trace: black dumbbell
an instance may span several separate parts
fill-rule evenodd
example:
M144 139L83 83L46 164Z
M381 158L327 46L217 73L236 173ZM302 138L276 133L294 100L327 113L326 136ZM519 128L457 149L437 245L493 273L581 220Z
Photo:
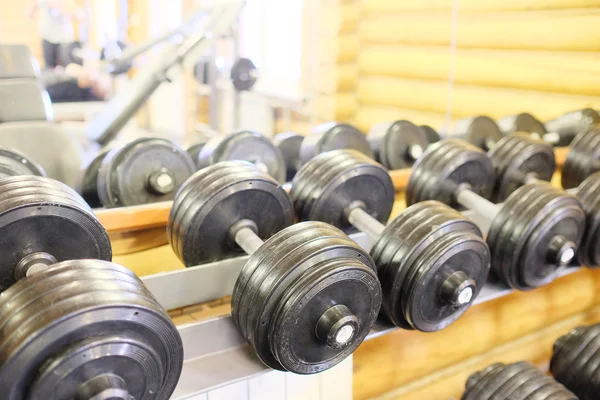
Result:
M197 161L198 170L220 162L238 160L247 161L253 163L260 169L269 174L279 182L285 182L286 168L285 161L279 149L274 145L270 139L256 132L248 131L240 131L224 137L217 137L210 140L204 145L200 151Z
M218 163L198 171L183 185L175 199L169 218L167 231L171 247L187 267L246 254L250 255L237 280L232 294L232 318L241 334L254 349L261 360L271 368L305 374L320 372L339 363L354 351L366 336L376 319L381 303L381 290L374 263L367 253L338 229L320 222L309 222L292 225L294 217L292 200L279 183L250 163L241 161L231 161Z
M504 135L494 120L486 116L477 116L456 121L451 138L460 139L465 141L477 147L486 151L490 150Z
M419 158L430 143L428 134L425 130L406 120L399 120L393 122L376 124L372 128L367 136L370 145L376 160L389 170L408 168Z
M297 171L299 159L300 148L305 137L294 132L283 132L274 136L273 141L282 154L286 165L286 181L291 181Z
M489 154L490 158L495 168L497 181L495 191L494 200L498 202L504 201L515 190L526 183L538 180L550 181L556 166L555 158L552 146L540 140L524 134L515 134L502 138ZM585 233L579 249L580 261L590 267L596 267L600 265L600 233L598 229L600 225L600 172L591 175L576 188L569 189L568 192L578 197L586 214Z
M498 122L499 127L506 135L519 132L529 133L533 136L542 140L554 146L568 146L577 134L582 130L586 130L590 128L592 124L600 122L600 117L593 109L584 109L568 113L552 121L549 121L546 125L529 113L522 113L501 118Z
M302 143L299 154L298 169L311 159L317 155L329 151L343 149L349 149L358 151L373 159L373 153L365 134L355 127L349 124L333 122L328 122L317 126L313 130L310 135L305 137Z
M592 174L600 170L600 128L593 128L588 130L584 130L579 133L571 143L567 157L563 166L561 179L562 185L565 189L575 188L583 182L588 177Z
M200 153L206 142L200 142L189 146L186 150L196 165L199 170L200 168L199 166L198 168L199 157Z
M465 142L454 139L446 139L431 146L415 164L406 191L406 200L408 205L427 200L436 200L455 207L462 206L473 211L492 222L486 240L491 252L491 269L495 276L511 287L522 290L534 288L548 283L553 280L559 270L573 261L585 229L585 213L578 199L546 183L537 182L525 184L514 191L503 204L497 205L489 201L496 183L494 167L489 157L481 150Z
M44 169L39 165L23 154L15 150L3 147L0 147L0 178L22 175L47 176Z
M429 145L430 144L436 143L441 140L441 138L439 134L436 130L431 127L427 125L422 125L420 126L419 126L425 133L427 137Z
M554 132L562 139L557 146L568 146L574 138L581 132L591 129L593 125L600 123L600 114L593 109L589 108L582 109L569 112L553 120L547 121L545 125L549 132Z
M239 58L233 65L230 73L230 77L234 87L238 91L250 91L254 86L258 78L258 71L253 61L247 58Z
M0 227L0 292L0 347L3 355L0 364L0 389L7 400L31 399L68 398L141 398L168 400L177 383L183 365L183 350L180 336L166 313L136 276L128 270L110 262L112 252L107 233L83 199L70 187L49 178L23 175L0 179Z
M465 391L461 399L468 400L579 400L576 396L555 380L528 362L521 361L511 364L495 363L481 371L473 374L467 379Z
M439 202L430 201L417 204L408 208L387 226L383 225L389 217L394 202L395 190L390 176L382 166L360 153L352 150L338 150L318 155L303 166L293 180L291 194L299 220L317 220L327 222L348 232L355 228L366 233L376 241L370 254L375 261L383 290L383 301L382 312L388 320L400 327L425 331L435 331L445 328L459 318L470 306L482 287L489 272L489 250L476 226L458 212Z
M566 335L559 338L555 343L553 348L553 352L550 364L550 371L557 381L564 385L571 390L582 400L597 400L600 392L600 381L598 373L600 365L600 324L584 327L578 327L572 330Z
M145 204L156 202L172 200L181 184L197 169L188 153L166 139L152 138L142 138L133 141L124 146L100 153L86 168L82 179L81 190L85 198L92 207L100 204L107 208Z

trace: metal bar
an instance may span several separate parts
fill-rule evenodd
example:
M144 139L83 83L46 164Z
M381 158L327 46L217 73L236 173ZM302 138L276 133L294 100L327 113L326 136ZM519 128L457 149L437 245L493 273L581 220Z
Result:
M459 189L456 195L456 199L458 203L467 208L476 212L481 215L485 216L491 220L493 220L499 209L499 206L484 198L468 189Z
M235 241L247 254L251 255L262 246L264 242L262 240L252 229L247 227L239 228L235 234Z
M348 216L348 220L351 224L362 232L368 234L371 238L376 239L382 234L385 229L385 225L384 225L361 208L360 207L356 207L349 212Z

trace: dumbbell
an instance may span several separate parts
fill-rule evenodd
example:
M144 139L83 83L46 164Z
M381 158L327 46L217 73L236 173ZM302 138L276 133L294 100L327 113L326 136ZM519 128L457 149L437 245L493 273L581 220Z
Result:
M2 352L0 363L0 389L7 400L62 398L67 399L169 399L179 378L183 362L182 340L167 314L135 275L127 269L110 262L112 253L107 233L83 199L71 188L50 178L22 175L0 179L0 239L0 348Z
M588 177L595 172L600 171L600 128L592 128L580 132L571 143L566 159L563 166L561 179L562 185L565 189L575 188L583 182Z
M298 169L315 156L324 152L341 149L350 149L358 151L373 159L373 153L365 134L355 127L349 124L333 122L329 122L318 125L314 128L310 135L305 137L302 143L299 154Z
M389 217L394 203L395 189L388 172L380 165L361 153L351 150L337 150L318 155L305 164L297 173L292 183L291 194L299 221L317 220L329 223L347 232L357 229L367 234L376 241L370 254L375 261L383 291L382 314L396 326L424 331L435 331L445 328L459 318L470 306L482 287L488 274L490 265L489 250L476 226L458 212L439 202L431 201L419 203L408 208L388 225L383 225Z
M3 147L0 147L0 178L3 178L12 176L23 175L46 176L44 169L39 165L21 153L15 150Z
M431 127L427 125L423 125L419 126L425 133L428 139L428 143L431 144L438 142L441 140L439 133L434 129Z
M557 381L561 383L571 390L582 400L596 400L600 391L600 381L598 373L600 364L600 324L584 327L578 327L572 330L566 335L559 338L555 343L553 347L553 352L550 364L550 371Z
M529 113L522 113L504 117L498 120L498 124L503 133L507 135L518 132L526 132L554 146L568 146L576 135L582 130L586 130L590 128L592 124L600 122L600 115L595 111L591 109L584 109L568 113L552 121L549 121L546 125Z
M198 170L199 169L198 164L199 155L206 142L200 142L189 146L186 151L190 156L196 165Z
M427 132L409 121L405 120L396 120L398 121L382 123L374 125L367 136L368 141L374 154L376 160L389 170L408 168L419 158L430 143Z
M481 371L471 375L466 382L466 389L461 399L468 400L579 400L576 396L565 387L530 363L522 361L511 364L495 363Z
M461 139L469 143L486 151L490 150L503 136L503 134L494 120L486 116L477 116L475 117L467 118L457 121L454 126L452 138Z
M247 58L239 58L233 65L231 69L230 76L232 82L234 87L238 91L250 91L256 83L258 76L258 71L253 61Z
M85 169L82 180L81 192L92 207L102 205L107 208L145 204L156 202L172 200L177 190L187 178L195 172L196 168L189 154L173 143L165 139L153 138L142 138L133 141L125 146L102 152L95 157Z
M292 225L294 217L291 199L278 182L252 164L244 161L232 161L218 163L198 171L182 186L175 199L170 213L167 231L171 247L187 267L238 256L246 253L250 255L237 280L232 294L232 318L237 328L262 361L271 368L303 374L321 372L339 363L354 351L366 336L376 319L381 303L381 290L374 263L367 253L338 229L321 222L308 222Z
M497 181L495 189L494 201L503 201L515 190L526 183L531 183L537 180L550 181L556 166L553 149L551 145L533 137L523 134L514 134L503 138L498 143L488 154L495 168ZM585 232L579 249L580 261L590 267L600 266L600 233L598 229L600 225L600 173L593 173L576 188L566 190L571 194L576 195L579 199L586 214Z
M305 137L294 132L282 132L274 136L273 141L282 154L286 165L286 181L291 181L296 173L298 166L300 148Z
M255 164L260 169L268 173L278 181L282 183L285 182L286 167L284 157L271 140L257 132L247 131L240 131L224 137L216 137L208 141L202 148L197 159L197 165L198 169L204 168L210 165L225 161L239 160L248 161Z
M514 191L503 204L497 205L488 200L492 195L495 184L495 172L490 158L481 150L465 142L455 139L446 139L431 146L415 164L406 191L407 206L426 200L436 200L451 206L470 209L492 222L486 239L491 253L491 269L494 275L512 288L526 290L550 283L560 269L572 262L582 238L585 226L585 214L578 199L546 183L527 183Z

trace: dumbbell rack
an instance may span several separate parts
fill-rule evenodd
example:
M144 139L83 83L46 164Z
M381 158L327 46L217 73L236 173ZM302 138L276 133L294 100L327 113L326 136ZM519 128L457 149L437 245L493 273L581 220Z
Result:
M178 326L184 345L184 368L173 399L184 399L267 372L270 369L259 361L233 324L231 316L229 315ZM249 256L245 256L185 269L145 276L142 280L164 308L170 310L198 304L231 295L236 279ZM97 215L109 232L113 232L165 226L172 202L166 202L120 209L97 210ZM474 303L476 305L491 301L510 294L512 290L498 282L487 282ZM390 171L397 191L402 191L408 181L410 170ZM378 322L367 337L366 341L399 329L383 323ZM351 238L367 251L374 245L373 241L364 233L351 234ZM562 165L567 149L557 149L557 164ZM485 221L480 221L477 214L468 211L464 213L479 223L485 228ZM567 268L561 275L572 273L580 268Z

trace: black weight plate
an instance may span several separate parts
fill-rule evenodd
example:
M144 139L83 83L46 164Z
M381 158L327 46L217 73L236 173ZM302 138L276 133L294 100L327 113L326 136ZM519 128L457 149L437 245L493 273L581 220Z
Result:
M494 364L483 371L474 374L468 379L465 392L461 399L466 400L560 400L578 400L575 396L560 384L530 363L521 361L513 364Z
M250 59L244 58L239 58L232 67L230 77L233 83L234 88L239 91L248 91L252 89L256 82L257 78L257 69L254 63Z
M198 160L198 167L202 168L219 162L237 160L248 161L255 164L264 172L268 173L279 182L285 182L286 168L285 161L282 154L274 144L266 137L257 132L247 131L242 131L223 137L211 139L201 150Z
M519 132L523 132L537 135L538 140L547 132L544 124L530 113L519 113L521 114L512 115L504 117L497 121L498 126L505 135L511 134Z
M428 143L431 144L438 142L442 139L441 138L439 134L436 130L431 127L427 125L422 125L420 126L419 126L425 133L428 139Z
M236 310L235 314L232 312L233 319L244 337L248 339L248 329L247 322L249 314L252 312L255 297L262 283L271 271L272 268L277 268L279 260L278 257L279 250L289 252L294 250L298 245L295 241L291 241L290 238L301 236L305 242L320 238L331 237L332 231L330 226L319 222L312 223L301 223L295 224L278 233L270 239L268 247L263 246L256 251L244 266L236 282L235 289L232 296L232 310ZM278 252L273 252L274 247Z
M176 254L181 258L183 253L181 245L184 231L195 215L196 211L205 206L196 200L205 196L204 192L199 191L197 184L199 181L206 189L213 184L229 174L241 174L248 177L248 166L243 162L234 161L219 163L209 168L205 168L197 172L184 183L178 192L170 212L169 222L167 226L167 233L169 241ZM191 212L187 212L191 207L195 207ZM249 176L259 176L255 174ZM216 186L217 191L220 186Z
M58 260L83 259L91 258L105 260L110 260L112 256L111 246L106 232L84 201L71 189L60 183L47 178L27 176L0 179L0 239L0 290L4 290L15 282L14 270L19 261L28 254L42 252L50 254Z
M539 139L536 139L525 134L513 134L502 138L488 153L494 167L496 175L496 185L494 191L493 201L499 203L505 200L512 192L525 183L528 176L545 181L550 181L556 168L556 162L553 147Z
M201 142L192 145L187 148L187 150L186 150L194 162L198 170L200 168L198 159L203 147L206 145L206 142Z
M600 266L600 178L600 171L591 175L579 186L577 195L581 202L586 215L586 228L583 240L579 250L580 257L580 261L589 267L596 267Z
M83 44L79 41L74 41L74 42L62 44L59 45L57 60L58 64L65 67L69 64L83 65L83 59L81 53L83 50Z
M483 285L489 270L489 251L478 228L458 212L439 202L427 201L409 207L397 218L388 225L370 252L377 266L379 278L382 284L383 296L382 314L397 326L425 331L436 331L444 328L460 317L464 313ZM441 297L441 287L449 276L459 271L465 274L465 277L474 281L471 298L467 303L459 307L449 303Z
M177 190L190 175L197 169L189 154L173 143L165 139L151 138L140 138L120 148L112 149L105 157L101 164L98 176L98 194L103 205L107 208L151 203L172 200ZM157 185L153 178L157 176L164 177L168 182L164 190L158 190L152 185Z
M407 168L412 166L425 150L429 143L427 135L424 131L409 121L401 120L389 123L375 124L367 136L376 160L388 169L393 170Z
M563 267L558 261L550 259L550 242L559 235L579 246L583 235L585 220L585 215L578 200L574 197L545 183L535 183L522 186L510 195L492 222L487 238L492 256L491 268L495 275L511 287L522 290L534 288L548 283L553 280L559 269Z
M108 153L108 149L99 153L87 166L84 171L80 190L82 196L91 208L98 208L102 206L98 193L98 177L101 164Z
M486 116L478 116L457 121L454 127L454 136L470 143L486 151L490 150L503 136L503 134L494 120Z
M129 395L142 400L168 400L175 388L183 365L183 352L181 338L166 313L138 279L130 271L111 263L94 260L78 260L60 263L19 282L7 292L0 303L1 327L0 354L4 363L0 373L0 388L7 400L20 400L26 391L28 399L37 400L47 399L50 392L57 398L75 398L82 395L82 386L92 378L105 374L119 375Z
M253 267L254 271L240 299L240 309L250 310L246 317L246 337L256 350L261 360L273 368L305 374L319 372L334 366L354 351L367 334L376 317L382 298L373 263L369 256L344 234L335 228L319 222L304 222L290 227L271 238L248 261L247 266ZM321 314L334 304L345 304L358 318L358 331L344 348L331 348L319 339L315 334L316 322ZM237 281L234 294L241 288ZM239 313L237 308L232 308L232 313ZM261 259L258 263L253 262L255 258Z
M283 132L274 136L273 141L282 154L286 164L286 181L291 181L293 178L298 168L299 156L300 148L305 137L294 132Z
M592 108L586 108L585 109L577 110L567 113L553 120L546 122L546 127L549 132L557 133L559 137L559 140L556 146L568 146L577 135L583 131L587 131L594 125L600 123L600 114Z
M578 327L572 330L566 335L559 338L554 345L552 358L550 364L550 371L557 380L578 395L580 399L585 400L595 399L600 388L599 366L600 362L600 324L596 324L588 327Z
M436 200L455 207L459 206L455 198L455 193L460 184L468 184L472 191L487 199L492 195L495 182L494 168L491 161L483 151L463 141L455 139L446 139L429 146L423 155L413 166L412 171L406 191L406 197L407 205L411 205L424 200Z
M318 154L333 150L346 149L356 150L373 159L373 153L366 137L362 132L352 125L333 122L329 122L317 126L313 130L310 135L305 137L301 146L299 156L299 168Z
M395 196L395 189L388 173L382 166L359 152L352 150L337 150L318 155L303 166L294 178L290 194L294 203L297 215L300 220L317 220L329 223L347 232L353 229L347 219L347 213L351 204L360 202L363 209L376 219L385 224L391 212Z
M591 129L580 132L571 143L567 157L563 166L561 179L562 185L565 189L575 188L590 175L600 169L600 129Z
M184 184L176 197L170 214L168 230L172 246L187 267L240 255L240 249L229 239L229 230L233 224L244 219L254 221L258 230L257 235L264 239L293 223L293 206L288 195L276 181L247 162L237 162L219 163L199 171Z
M17 151L7 148L0 147L0 178L19 175L26 175L47 176L43 168L24 155Z

